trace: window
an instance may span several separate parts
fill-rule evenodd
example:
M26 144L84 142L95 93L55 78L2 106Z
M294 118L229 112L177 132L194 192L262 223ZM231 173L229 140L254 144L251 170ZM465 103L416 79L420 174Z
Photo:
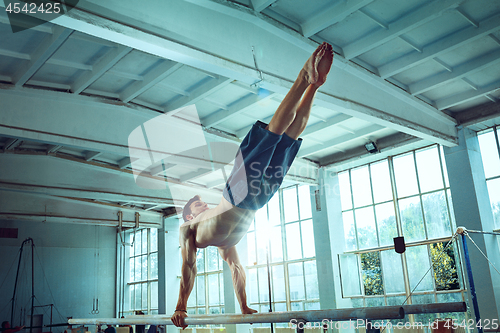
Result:
M401 305L411 293L412 304L439 302L444 299L463 299L463 287L458 261L456 243L443 250L456 228L453 216L449 186L443 152L440 146L434 145L339 173L339 182L345 241L345 252L339 257L341 269L341 278L343 297L350 297L354 306L370 306ZM406 251L402 256L393 250L393 238L399 235L405 236ZM358 272L358 278L353 278L352 272Z
M483 164L490 201L494 219L495 230L500 231L500 165L498 133L497 127L495 127L478 134L478 139L480 147Z
M261 312L267 312L269 308L269 284L267 266L267 261L269 257L271 289L273 311L287 311L319 309L319 295L316 265L310 191L309 186L301 185L282 189L270 200L268 204L257 212L254 220L247 234L248 257L247 296L251 307Z
M158 244L157 229L142 229L129 233L129 240L130 245L129 250L129 276L127 285L128 289L129 303L128 311L124 314L133 314L137 311L141 311L145 314L158 314Z

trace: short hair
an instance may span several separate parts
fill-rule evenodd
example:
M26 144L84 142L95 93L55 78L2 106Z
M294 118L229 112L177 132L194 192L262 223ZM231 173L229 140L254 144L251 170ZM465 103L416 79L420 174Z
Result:
M184 221L187 222L187 216L191 214L192 213L190 207L191 204L196 201L201 200L201 197L198 195L196 195L188 201L184 207L182 212Z
M9 322L7 321L3 321L1 325L2 329L5 329L7 325Z

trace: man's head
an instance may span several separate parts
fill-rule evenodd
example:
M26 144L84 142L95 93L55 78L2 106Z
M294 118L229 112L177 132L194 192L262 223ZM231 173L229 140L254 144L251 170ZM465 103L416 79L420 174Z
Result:
M202 198L198 195L196 195L187 202L183 209L183 218L185 222L189 221L193 219L202 212L209 209L207 204L200 199Z
M8 321L4 321L3 323L2 321L1 327L2 325L2 329L6 329L10 328L10 323Z

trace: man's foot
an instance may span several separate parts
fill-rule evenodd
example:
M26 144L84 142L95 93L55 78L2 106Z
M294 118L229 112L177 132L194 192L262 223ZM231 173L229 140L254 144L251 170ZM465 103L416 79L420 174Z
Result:
M318 80L318 64L321 58L321 56L324 51L323 51L326 46L325 42L320 45L317 48L306 62L303 68L305 72L306 80L307 80L309 84L315 84Z
M318 87L325 83L332 64L334 55L333 50L331 45L326 43L326 45L324 48L324 52L322 52L322 56L319 60L317 67L318 78L316 82L314 84Z
M251 314L259 312L256 310L254 310L248 307L244 308L246 309L242 309L242 314Z

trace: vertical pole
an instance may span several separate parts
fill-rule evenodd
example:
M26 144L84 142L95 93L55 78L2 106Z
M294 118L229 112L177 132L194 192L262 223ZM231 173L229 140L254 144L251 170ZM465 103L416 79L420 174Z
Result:
M470 290L471 294L476 322L476 324L481 323L479 310L476 293L474 283L471 265L467 246L466 235L462 232L462 242L464 250L464 255L468 277ZM478 328L477 325L478 333L483 333L482 325L480 324Z
M32 333L33 329L33 325L34 305L34 243L32 239L30 237L31 242L32 258L32 288L31 305L31 309L30 328L30 333Z
M25 244L26 240L22 243L19 254L19 258L16 276L14 287L14 290L12 300L11 319L10 323L11 323L12 326L14 326L14 317L15 303L15 299L17 284L19 273L22 256L24 244Z
M266 257L267 261L267 267L268 279L269 299L269 312L272 312L272 298L271 283L270 264L270 258L269 243L269 239L266 247L267 253ZM273 333L273 324L271 323L270 325L271 329L271 333Z

